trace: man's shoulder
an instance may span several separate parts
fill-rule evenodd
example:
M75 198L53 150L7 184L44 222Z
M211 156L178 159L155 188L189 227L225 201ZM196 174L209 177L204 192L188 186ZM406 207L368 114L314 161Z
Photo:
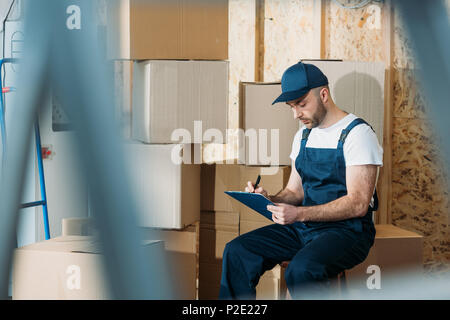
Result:
M365 145L369 146L378 143L378 139L376 134L370 125L371 124L361 123L353 128L348 134L347 138L346 139L346 145L356 143Z

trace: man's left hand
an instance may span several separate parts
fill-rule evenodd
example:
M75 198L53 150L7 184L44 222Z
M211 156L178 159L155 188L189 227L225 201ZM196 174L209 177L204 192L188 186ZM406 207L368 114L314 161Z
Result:
M289 224L291 224L297 221L299 221L298 219L299 211L299 207L283 203L276 203L275 202L276 206L270 205L267 206L267 210L271 212L272 212L272 220L276 223L284 225Z

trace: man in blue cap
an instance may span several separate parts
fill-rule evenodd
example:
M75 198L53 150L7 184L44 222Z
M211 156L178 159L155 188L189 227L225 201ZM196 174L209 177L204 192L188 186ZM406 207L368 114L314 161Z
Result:
M285 273L286 282L292 298L326 298L328 280L364 261L374 241L375 231L371 213L376 210L378 200L375 189L378 166L382 166L382 149L372 128L363 120L338 108L331 97L327 77L316 66L300 62L285 70L281 81L282 93L273 103L283 102L290 106L295 118L305 124L294 137L291 154L292 164L291 176L285 189L274 195L268 195L261 184L256 189L249 181L245 191L261 193L277 205L267 207L272 213L272 219L275 223L241 235L227 244L224 251L220 295L220 299L254 299L256 294L255 287L263 273L284 261L290 261Z

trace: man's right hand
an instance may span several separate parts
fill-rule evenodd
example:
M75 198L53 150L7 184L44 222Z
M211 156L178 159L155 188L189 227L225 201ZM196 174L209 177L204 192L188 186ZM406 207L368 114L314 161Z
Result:
M247 192L255 193L259 193L266 197L267 198L269 197L267 192L260 186L257 186L256 190L254 187L254 184L250 181L248 181L245 190Z

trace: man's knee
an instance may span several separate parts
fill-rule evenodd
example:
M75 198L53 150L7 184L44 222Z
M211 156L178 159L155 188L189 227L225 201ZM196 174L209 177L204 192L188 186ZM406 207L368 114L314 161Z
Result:
M327 279L326 269L324 265L313 261L294 261L296 260L290 262L285 272L285 279L287 284L292 286L316 281L321 281Z
M245 250L243 244L243 240L241 237L237 237L226 244L223 255L225 257L230 257L242 254Z

